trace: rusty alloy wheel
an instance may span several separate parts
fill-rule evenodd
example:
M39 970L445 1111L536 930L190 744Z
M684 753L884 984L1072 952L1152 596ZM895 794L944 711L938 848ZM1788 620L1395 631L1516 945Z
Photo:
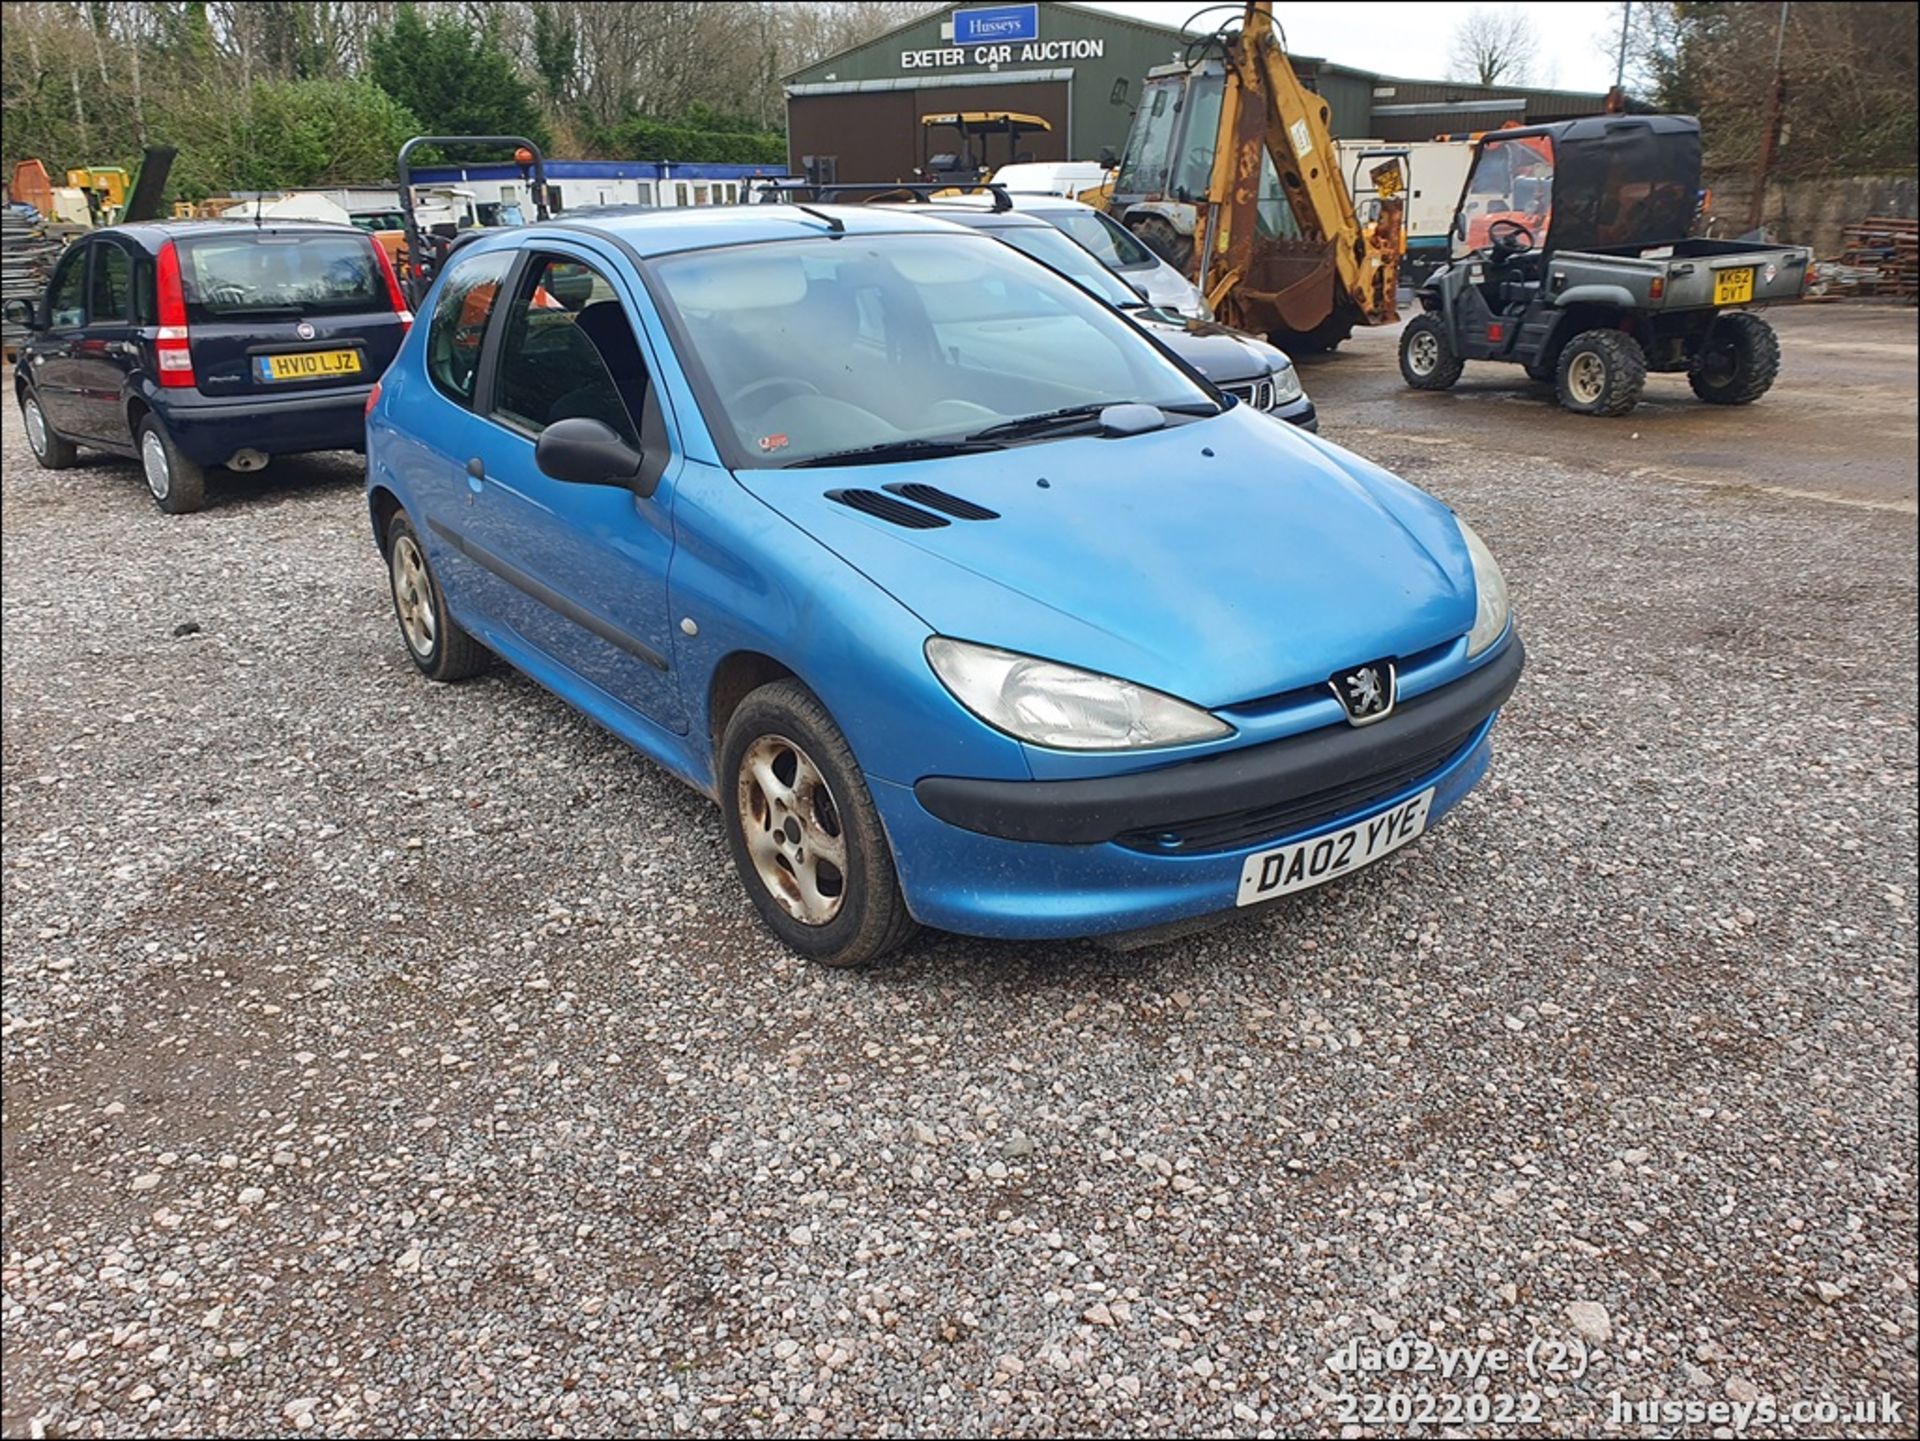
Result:
M738 769L738 812L750 858L759 879L776 902L794 919L810 926L826 925L840 913L846 894L847 847L839 811L819 767L798 744L782 735L761 735L744 750Z

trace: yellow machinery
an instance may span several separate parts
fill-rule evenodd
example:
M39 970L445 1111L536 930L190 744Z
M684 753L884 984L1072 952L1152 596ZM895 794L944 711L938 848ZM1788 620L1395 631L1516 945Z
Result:
M1404 251L1405 172L1395 157L1369 172L1377 202L1371 222L1358 219L1330 130L1328 105L1300 83L1274 30L1271 0L1246 0L1236 28L1223 27L1194 46L1203 52L1186 63L1156 68L1147 77L1118 173L1093 199L1199 284L1222 321L1297 349L1332 348L1358 324L1393 323L1399 262Z
M921 115L923 157L922 176L932 179L984 179L995 168L988 153L992 136L1006 136L1006 164L1020 160L1020 141L1027 135L1051 132L1051 123L1037 115L1005 111L975 111ZM933 144L935 136L950 129L958 136L958 150L929 155L924 152Z
M66 184L86 192L90 209L99 223L109 224L117 220L124 209L131 186L131 179L127 170L120 167L82 167L67 170Z

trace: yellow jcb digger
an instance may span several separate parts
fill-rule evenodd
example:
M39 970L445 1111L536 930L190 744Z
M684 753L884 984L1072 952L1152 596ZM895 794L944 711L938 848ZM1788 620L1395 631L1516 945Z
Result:
M1222 321L1295 350L1332 349L1358 325L1396 322L1395 293L1404 245L1405 173L1397 156L1372 169L1371 220L1361 222L1340 169L1325 101L1302 86L1275 31L1271 0L1247 0L1237 18L1193 42L1187 62L1155 68L1147 77L1118 170L1108 185L1079 197L1102 207L1196 282Z

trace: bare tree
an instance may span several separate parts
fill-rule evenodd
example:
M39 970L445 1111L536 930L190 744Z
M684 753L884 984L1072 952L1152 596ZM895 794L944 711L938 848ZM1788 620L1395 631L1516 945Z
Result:
M1516 5L1499 8L1476 8L1455 26L1450 52L1450 78L1484 85L1525 83L1531 76L1538 52L1538 39L1531 20Z

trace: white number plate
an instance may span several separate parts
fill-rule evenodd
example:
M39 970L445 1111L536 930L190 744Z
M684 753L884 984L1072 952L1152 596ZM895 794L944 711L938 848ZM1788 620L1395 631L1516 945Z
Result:
M1313 839L1253 854L1244 863L1235 904L1243 906L1310 888L1362 868L1419 837L1424 832L1435 791L1431 788L1391 809L1350 826Z

